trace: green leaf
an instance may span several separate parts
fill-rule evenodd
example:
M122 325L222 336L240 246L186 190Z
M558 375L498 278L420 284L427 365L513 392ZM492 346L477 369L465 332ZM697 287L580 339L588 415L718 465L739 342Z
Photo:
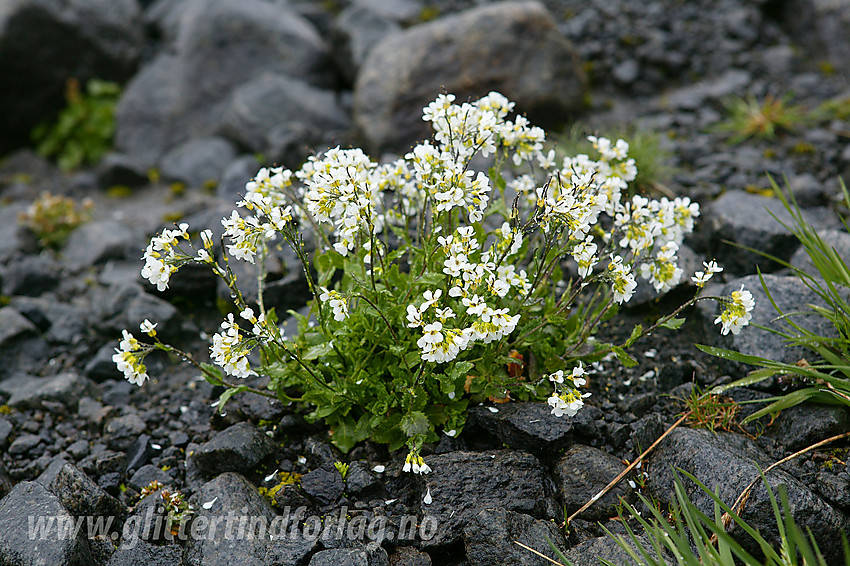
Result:
M426 435L430 429L430 423L426 415L419 411L413 411L402 418L400 425L403 432L409 437L417 435Z
M621 364L625 367L628 368L634 367L638 365L637 360L629 354L622 348L618 346L612 346L612 350L616 355Z
M753 365L763 365L770 362L770 360L757 356L746 355L736 351L727 349L697 344L695 346L700 350L711 355L725 359Z
M333 352L333 347L331 342L325 342L308 348L301 356L303 360L308 361L319 359Z
M686 320L685 318L673 318L659 325L659 327L664 328L675 330L679 329L683 325Z
M623 345L627 348L634 344L642 335L643 329L642 325L637 324L634 328L630 336Z
M240 386L229 388L221 394L217 408L220 414L224 415L225 413L224 409L226 404L233 395L249 390L249 387L245 386Z
M223 377L220 367L207 363L200 363L202 370L202 375L207 382L215 386L220 385L224 385L223 381Z
M746 424L769 414L777 413L782 410L795 406L821 394L820 390L816 388L806 388L789 393L780 398L776 401L743 419L741 424Z
M732 388L748 386L762 381L779 372L780 370L772 368L762 368L751 372L745 377L728 384L721 385L714 388L710 391L711 394L718 395Z

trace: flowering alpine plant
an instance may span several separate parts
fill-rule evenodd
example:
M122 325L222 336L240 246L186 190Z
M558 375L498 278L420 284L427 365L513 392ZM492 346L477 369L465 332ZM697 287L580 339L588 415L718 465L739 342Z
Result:
M655 200L625 194L637 171L626 141L589 137L599 156L580 155L557 161L553 151L544 151L545 133L521 116L511 116L514 104L494 91L476 102L457 104L453 95L441 95L424 109L423 119L432 125L435 135L392 163L376 163L361 150L333 148L311 158L297 171L263 167L249 183L239 209L221 221L225 231L219 252L209 229L201 232L197 246L184 223L153 238L144 255L143 276L163 291L176 271L187 263L205 264L228 283L238 316L229 313L212 339L210 354L213 364L200 364L157 338L153 323L146 321L140 329L155 341L144 345L126 332L114 359L129 381L141 384L148 377L141 359L154 348L180 353L200 368L210 382L226 387L219 409L233 393L251 389L231 379L260 374L270 377L269 390L256 392L313 406L312 419L325 419L335 443L344 450L367 438L410 450L403 469L423 474L431 470L420 455L423 443L436 441L440 430L452 437L462 429L469 403L548 398L554 416L573 416L584 405L585 365L613 351L625 365L637 363L623 349L660 326L676 328L684 321L674 317L698 299L713 298L724 303L723 332L737 333L748 321L753 299L743 290L729 298L700 296L705 284L720 269L713 261L692 278L698 289L695 297L645 330L639 326L624 345L603 344L592 337L598 325L632 297L640 280L663 293L678 284L684 275L676 254L684 236L692 231L700 208L686 197ZM273 308L263 303L263 260L283 242L298 255L313 296L309 316L291 313L298 321L297 335L285 336ZM247 305L228 262L257 264L260 300ZM301 237L307 231L316 243L315 254L307 252ZM251 368L248 355L259 348L261 364ZM474 169L483 162L488 172Z

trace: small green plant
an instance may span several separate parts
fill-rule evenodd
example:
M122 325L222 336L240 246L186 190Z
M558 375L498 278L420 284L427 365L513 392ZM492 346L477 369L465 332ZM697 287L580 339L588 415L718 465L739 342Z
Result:
M632 189L645 194L651 191L669 194L666 185L677 171L670 164L673 154L662 143L662 136L653 131L631 126L615 126L604 132L605 137L612 139L620 138L629 140L629 157L633 160L638 173L631 184ZM592 154L594 145L587 139L586 128L580 125L575 125L556 138L555 154L558 158L582 154Z
M687 425L693 428L703 428L714 432L718 430L742 432L739 421L738 414L741 407L731 398L709 393L703 393L695 384L689 395L681 399L688 414Z
M32 138L37 144L37 151L42 155L49 158L56 158L58 165L65 170L72 170L84 164L96 161L112 147L112 140L115 128L115 108L120 95L120 88L117 84L95 79L88 81L85 94L81 92L79 81L71 78L66 84L66 93L67 107L61 111L55 124L41 124L32 131Z
M835 249L825 243L814 228L806 222L790 190L788 195L771 179L773 191L791 215L793 224L784 226L795 235L805 250L813 268L811 272L792 266L786 261L763 254L790 269L823 301L824 306L810 305L797 311L786 313L779 309L762 277L762 287L777 313L777 320L788 324L784 327L778 324L758 328L783 336L789 346L801 346L810 351L815 362L801 361L791 364L743 354L732 350L698 345L702 351L727 359L759 367L740 380L715 388L711 393L719 394L733 387L751 385L775 375L791 378L803 386L782 396L770 399L770 404L744 419L745 424L768 414L772 415L806 401L850 406L850 304L847 299L850 288L850 269ZM820 335L797 323L794 317L813 314L827 320L836 332L833 336ZM842 181L845 204L850 205L850 194ZM847 229L847 218L840 218Z
M93 203L88 197L78 204L74 199L60 195L54 195L49 192L43 192L38 199L31 204L26 211L21 212L18 217L18 222L33 234L42 248L58 249L63 245L73 230L90 220Z
M728 115L727 119L717 125L717 130L730 134L728 141L733 144L737 144L752 138L767 140L772 139L778 134L784 132L792 132L807 118L807 114L802 107L790 104L788 96L779 98L769 94L761 100L752 95L745 98L734 97L726 101L725 108Z
M749 320L753 297L742 289L729 297L703 297L700 292L712 275L722 270L713 261L693 277L699 291L681 307L646 328L638 326L621 346L594 339L596 328L632 297L640 277L659 291L668 291L685 276L675 255L684 236L692 230L700 207L686 198L652 200L638 195L628 199L623 195L637 173L626 141L591 137L598 160L582 155L556 163L543 149L545 134L521 116L508 120L513 104L496 92L472 103L455 104L453 95L441 95L423 111L437 133L397 161L378 165L359 149L331 149L308 160L298 171L263 168L247 185L241 208L222 220L227 240L222 257L215 258L211 230L200 231L201 246L192 241L187 223L153 237L145 253L142 275L163 292L174 272L190 262L205 265L228 284L235 307L212 338L210 352L214 365L197 363L185 353L210 382L227 388L219 402L219 411L233 394L249 391L313 406L309 419L326 421L332 441L345 452L366 438L397 448L409 447L403 470L423 474L431 470L419 454L424 443L461 432L470 402L546 399L555 416L573 416L584 405L585 365L612 352L627 366L638 363L624 350L640 338L662 327L676 329L685 321L675 317L695 301L710 298L723 302L722 333L737 333ZM312 295L309 315L290 311L299 328L294 336L284 335L274 310L263 303L264 260L275 240L287 244L300 261ZM127 379L141 386L148 377L143 358L154 349L179 352L156 339L155 325L146 320L139 329L155 341L143 344L125 330L114 360ZM238 260L257 265L257 304L246 303L229 263ZM270 377L269 392L233 381L260 373ZM476 153L496 161L488 173L470 169ZM318 245L311 259L303 243L302 230ZM259 349L260 363L251 368L247 355ZM564 277L566 262L573 262L575 277Z
M334 462L334 466L338 471L344 482L345 481L349 471L349 464L338 461Z
M155 479L141 490L141 500L159 491L163 506L166 513L166 526L173 537L179 533L182 526L189 521L194 511L181 492L165 489L163 484Z

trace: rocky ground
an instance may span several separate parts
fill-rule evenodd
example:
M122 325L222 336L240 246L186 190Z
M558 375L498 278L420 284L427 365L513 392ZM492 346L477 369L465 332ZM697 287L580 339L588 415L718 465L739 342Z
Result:
M619 533L618 497L635 503L638 490L665 507L672 498L672 466L692 472L730 503L767 465L809 444L850 429L847 411L827 406L801 406L751 428L716 432L681 426L662 442L643 467L645 486L622 484L574 521L568 534L558 526L676 421L691 390L740 378L746 369L702 354L694 343L716 344L795 363L802 355L766 332L751 329L721 341L710 307L692 309L681 332L661 331L634 346L639 366L628 370L609 360L594 369L587 406L573 419L553 418L545 404L523 403L474 407L459 438L446 437L423 452L434 473L416 477L400 472L404 455L367 442L344 455L333 446L324 427L304 422L305 409L251 396L234 398L223 417L211 405L220 393L175 359L149 358L152 381L140 389L122 380L110 359L122 329L157 319L162 337L203 358L227 291L204 272L185 270L163 294L141 280L139 259L149 237L176 220L214 228L261 164L282 163L293 168L311 152L332 145L363 145L377 155L391 155L425 134L420 109L444 88L463 97L500 89L537 123L557 131L576 120L587 133L628 125L659 134L669 169L655 189L692 197L703 205L698 231L687 241L693 271L707 257L726 267L718 290L728 292L745 283L759 301L753 320L769 326L774 315L755 275L757 263L779 305L789 310L814 301L810 290L772 263L723 243L732 240L804 266L796 241L767 211L787 219L778 200L764 197L768 174L786 179L810 221L847 259L850 237L836 218L840 174L850 178L850 43L845 32L850 5L812 0L705 0L490 2L470 0L158 0L103 0L75 3L22 0L0 14L0 106L9 117L0 134L0 277L0 498L0 564L316 565L545 564L514 540L552 556L547 537L577 565L598 564L597 557L628 563L598 524ZM69 175L23 147L34 123L59 107L65 78L101 77L124 83L113 152L93 166ZM771 485L786 485L794 515L830 553L850 526L850 486L845 443L795 459L769 475ZM186 495L199 522L248 515L272 521L303 506L323 531L255 540L219 534L171 541L161 531L125 528L159 515L158 497L138 498L153 479ZM731 96L787 96L809 110L831 100L835 109L775 137L732 145L716 126L728 115L723 103ZM93 220L74 231L59 252L41 250L16 217L43 191L93 200ZM27 517L116 517L108 535L29 540ZM662 298L645 295L615 319L607 333L625 339L635 322L650 322L694 293L687 283ZM306 289L294 259L282 254L272 271L267 299L280 312L305 305ZM754 491L743 516L764 534L776 530L765 490ZM350 538L332 527L341 516L385 526ZM740 402L781 392L781 382L729 393ZM350 464L344 481L334 463ZM416 518L412 537L404 516ZM709 511L707 498L692 494Z

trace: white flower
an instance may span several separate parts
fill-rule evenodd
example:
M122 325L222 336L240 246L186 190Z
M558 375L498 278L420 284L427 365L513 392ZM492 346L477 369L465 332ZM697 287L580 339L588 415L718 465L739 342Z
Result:
M726 335L731 331L735 336L739 333L742 327L748 325L752 317L751 311L754 309L755 302L750 292L745 290L742 284L740 290L734 291L729 299L724 300L723 304L724 308L720 315L715 319L714 324L722 323L721 334Z
M707 263L703 262L706 271L697 271L692 278L692 281L699 287L703 287L712 278L715 273L719 273L723 271L723 268L718 266L718 264L713 260Z
M140 329L143 333L147 334L152 337L156 335L155 329L158 323L152 323L146 318L140 325Z

